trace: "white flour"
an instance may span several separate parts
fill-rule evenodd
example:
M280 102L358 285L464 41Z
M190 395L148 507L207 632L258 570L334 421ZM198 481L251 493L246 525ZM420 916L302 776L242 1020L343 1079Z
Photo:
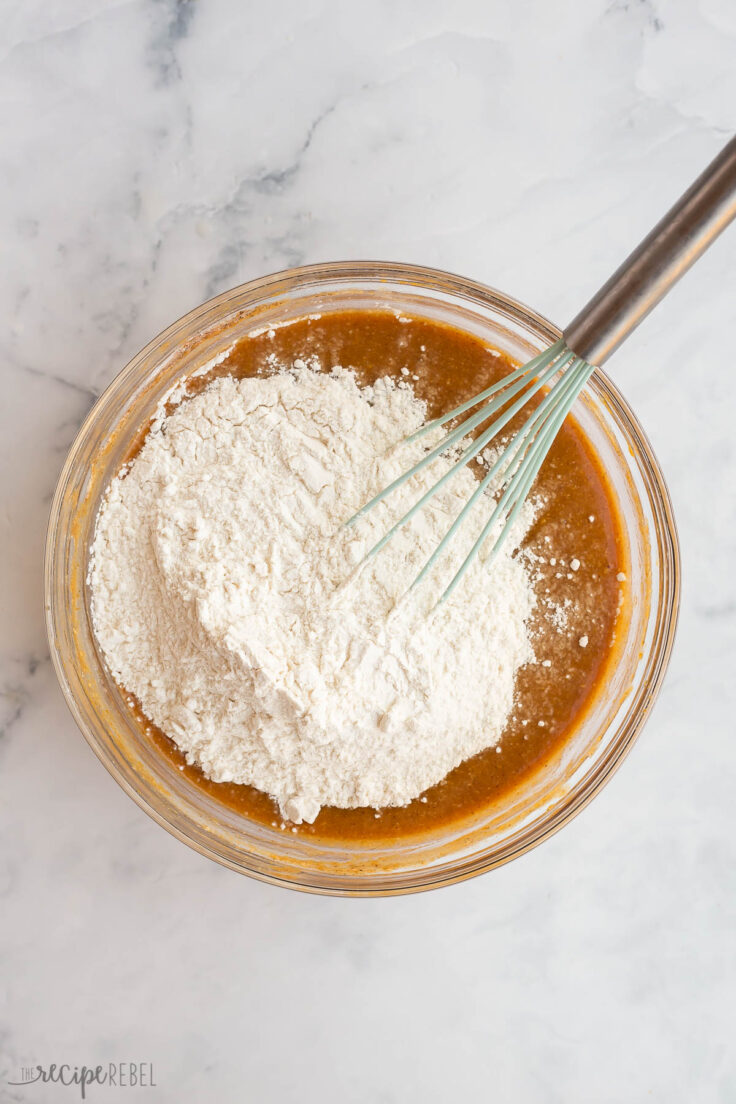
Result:
M498 742L513 703L515 671L534 658L525 626L535 601L525 566L511 554L533 516L527 505L513 542L507 542L490 570L479 557L449 601L431 611L488 517L489 502L477 508L433 573L405 599L408 587L477 483L466 468L365 567L355 571L365 552L451 463L439 460L351 528L339 528L361 505L424 453L424 443L390 449L423 422L424 408L407 385L384 380L360 390L352 373L339 369L328 376L297 360L295 368L262 379L221 378L155 425L130 469L112 482L97 521L90 572L95 630L113 676L138 699L144 712L212 779L250 784L274 797L285 819L312 821L323 804L342 807L403 805L443 778L457 763Z

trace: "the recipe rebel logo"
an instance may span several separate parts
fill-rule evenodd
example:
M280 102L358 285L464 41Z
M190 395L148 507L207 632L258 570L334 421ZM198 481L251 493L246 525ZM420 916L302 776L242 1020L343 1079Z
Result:
M52 1063L46 1066L39 1064L21 1067L19 1077L6 1083L14 1086L29 1087L35 1084L55 1084L68 1087L77 1086L82 1100L87 1099L87 1090L92 1086L99 1086L121 1088L157 1088L152 1062L111 1062L104 1065L100 1064L93 1067L63 1063Z

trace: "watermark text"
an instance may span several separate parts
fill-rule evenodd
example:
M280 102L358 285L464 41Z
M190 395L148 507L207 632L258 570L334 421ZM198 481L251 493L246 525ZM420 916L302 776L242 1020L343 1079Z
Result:
M37 1082L47 1084L57 1084L65 1086L77 1086L82 1100L86 1099L87 1089L94 1085L129 1088L156 1088L153 1066L151 1062L121 1062L94 1066L62 1064L53 1063L46 1066L38 1065L21 1067L19 1079L7 1082L12 1085L28 1086Z

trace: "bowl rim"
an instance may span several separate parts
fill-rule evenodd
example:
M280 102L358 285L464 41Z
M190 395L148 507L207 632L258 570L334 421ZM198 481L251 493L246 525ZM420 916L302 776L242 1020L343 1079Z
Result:
M198 853L236 871L274 885L315 894L352 897L399 896L454 884L493 869L521 856L556 833L579 814L611 778L628 755L651 712L665 676L676 635L681 591L681 562L678 534L670 493L651 444L627 400L604 372L596 367L591 381L625 426L657 492L657 503L662 515L663 555L667 586L656 636L648 649L657 661L637 694L641 699L624 738L609 748L591 772L578 781L561 807L522 840L502 845L499 853L485 856L474 854L459 861L451 859L429 870L432 877L420 882L391 886L384 883L392 874L333 876L349 884L341 885L285 878L233 861L202 839L191 835L168 819L120 773L109 747L99 740L81 710L67 678L63 656L56 643L54 585L59 514L80 446L111 395L121 389L144 361L158 351L175 349L181 332L195 328L202 333L206 322L229 317L226 308L232 301L257 292L265 294L299 281L340 280L348 287L350 281L375 280L379 271L389 283L446 291L449 282L455 295L466 296L496 310L523 316L525 321L552 342L563 336L558 327L523 302L481 282L437 268L389 261L358 260L324 262L284 269L230 288L189 310L156 335L117 373L99 396L78 429L58 477L49 513L44 556L44 610L52 663L69 711L88 744L117 783L155 822ZM375 878L381 879L381 887L366 885ZM445 868L455 861L454 870Z

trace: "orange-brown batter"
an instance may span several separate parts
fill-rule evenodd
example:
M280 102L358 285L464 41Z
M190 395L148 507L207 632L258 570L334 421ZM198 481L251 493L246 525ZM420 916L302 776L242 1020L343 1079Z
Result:
M493 747L458 766L444 781L406 807L380 810L323 808L314 823L299 825L299 833L327 838L377 838L421 832L477 812L529 778L568 736L605 677L615 645L617 613L624 583L617 577L625 568L622 526L603 470L575 421L568 417L545 462L532 492L544 503L523 545L541 558L535 564L538 607L530 629L538 662L519 671L515 707L498 751ZM479 338L447 325L421 318L401 319L389 311L335 311L242 339L213 374L195 383L198 390L216 375L249 376L267 371L267 357L273 353L280 363L316 355L327 372L334 366L354 368L363 384L407 369L416 395L428 402L428 418L453 408L514 368L504 356L495 356ZM251 818L270 824L281 820L272 799L248 786L208 781L196 767L189 766L168 736L140 717L161 751L181 767L186 777L220 801ZM564 626L559 632L551 619L555 608L564 607Z

